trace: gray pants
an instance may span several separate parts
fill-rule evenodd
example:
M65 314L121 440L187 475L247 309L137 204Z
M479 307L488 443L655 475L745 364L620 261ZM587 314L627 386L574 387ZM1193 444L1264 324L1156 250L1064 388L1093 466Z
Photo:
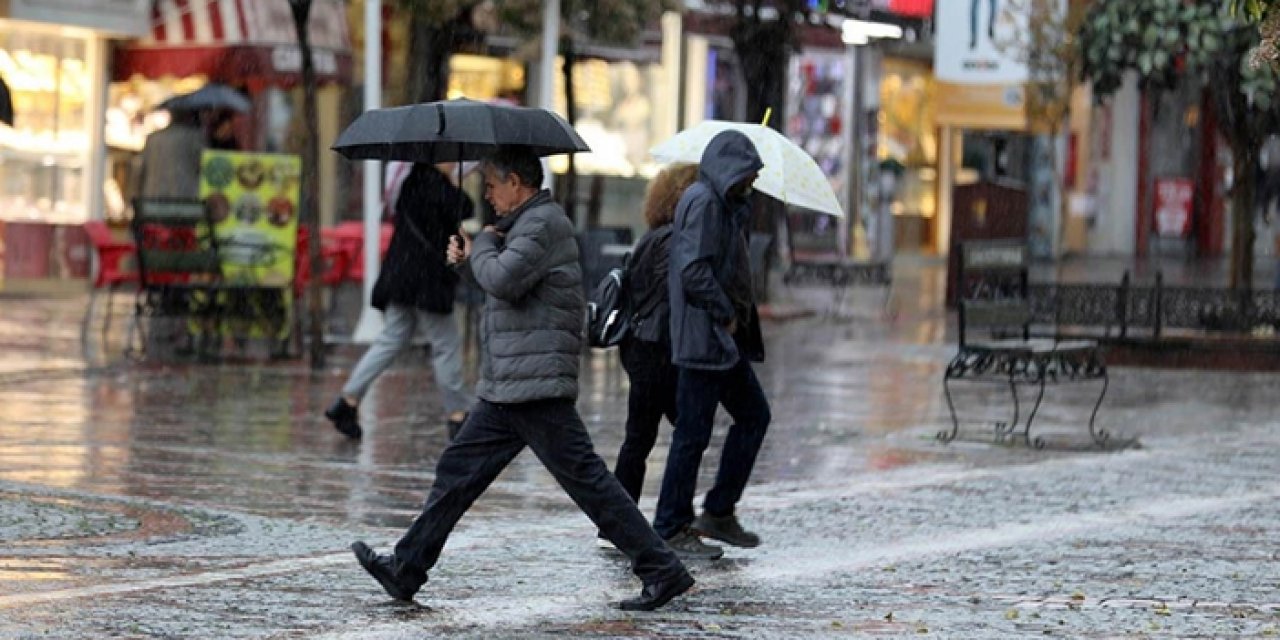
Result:
M462 371L462 343L455 315L434 313L391 303L385 312L383 329L355 367L342 391L344 396L362 398L375 379L387 368L402 349L410 345L416 336L430 344L434 373L442 394L443 403L447 412L451 413L469 410L476 400L465 388Z

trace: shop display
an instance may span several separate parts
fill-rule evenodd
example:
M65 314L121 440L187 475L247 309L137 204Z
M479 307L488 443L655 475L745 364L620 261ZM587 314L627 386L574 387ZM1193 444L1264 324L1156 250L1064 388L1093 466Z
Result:
M212 219L223 264L223 276L232 281L243 281L264 286L281 286L292 281L297 233L297 214L300 192L298 177L301 173L301 159L293 155L233 152L209 150L203 153L200 194Z
M86 61L88 38L62 35L56 31L37 28L17 28L15 23L0 20L0 69L10 89L16 115L14 125L0 127L0 218L15 221L77 225L87 219L88 207L85 169L90 160L90 123L88 97L91 92L91 74Z

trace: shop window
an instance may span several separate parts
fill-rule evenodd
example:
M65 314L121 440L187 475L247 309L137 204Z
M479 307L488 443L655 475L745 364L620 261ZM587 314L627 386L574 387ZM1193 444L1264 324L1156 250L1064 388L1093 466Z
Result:
M10 87L16 115L14 127L0 127L0 216L7 220L61 223L78 223L86 218L85 167L89 159L89 125L87 116L92 78L87 65L87 38L62 35L37 29L20 28L5 22L0 28L0 72Z
M666 86L660 65L626 61L608 61L600 59L588 59L575 63L574 88L576 111L576 129L591 149L592 153L576 154L575 163L579 173L629 177L653 175L659 168L647 151L661 140L656 123L661 105L671 93ZM563 73L556 73L556 110L562 114L567 112L564 94ZM561 174L567 170L567 159L563 156L551 157L552 170Z

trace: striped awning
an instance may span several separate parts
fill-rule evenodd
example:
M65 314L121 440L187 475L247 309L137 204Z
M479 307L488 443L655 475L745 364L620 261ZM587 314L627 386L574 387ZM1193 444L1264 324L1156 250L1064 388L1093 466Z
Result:
M137 73L147 77L205 75L213 80L230 83L292 85L300 79L301 61L289 0L156 0L151 13L151 30L148 36L117 50L113 68L113 76L121 81ZM313 0L308 32L318 79L322 81L348 81L351 74L350 42L347 27L345 3L338 0Z

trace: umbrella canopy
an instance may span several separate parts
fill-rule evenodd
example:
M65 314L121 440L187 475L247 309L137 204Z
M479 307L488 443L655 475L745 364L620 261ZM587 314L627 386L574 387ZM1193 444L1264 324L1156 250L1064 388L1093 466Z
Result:
M501 145L525 146L539 156L591 150L574 130L558 115L545 109L485 103L464 99L457 99L389 108L375 109L364 112L343 131L332 148L349 159L437 162L483 159Z
M14 120L14 112L11 92L6 82L0 77L0 121L10 126L13 126Z
M716 134L729 129L740 131L748 137L755 146L763 162L763 167L753 187L790 205L842 217L844 213L827 177L812 157L800 147L777 131L762 125L712 120L707 120L680 132L649 150L652 156L663 162L698 163L706 146Z
M252 105L248 98L232 87L217 83L209 83L194 92L173 97L161 103L157 108L172 111L192 111L226 109L242 113L250 111Z

